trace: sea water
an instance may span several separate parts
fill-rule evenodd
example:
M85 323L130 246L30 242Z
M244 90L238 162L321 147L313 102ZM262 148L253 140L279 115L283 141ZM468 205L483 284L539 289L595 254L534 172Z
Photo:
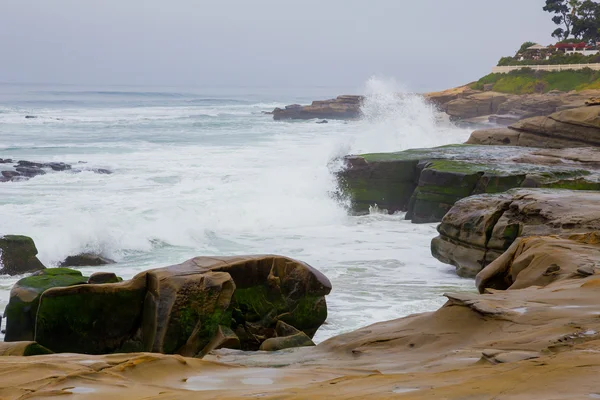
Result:
M327 124L316 124L314 120L278 122L262 112L287 104L331 97L342 93L324 87L281 90L262 88L153 88L131 87L87 88L74 86L22 85L0 85L0 158L46 162L52 161L110 169L113 174L55 172L24 181L0 183L0 234L23 234L34 238L42 263L54 267L67 256L85 252L99 253L118 262L114 265L83 269L85 274L105 269L128 279L142 270L176 264L196 256L259 254L279 254L305 261L324 273L332 281L333 291L327 299L330 317L315 337L317 341L373 323L435 309L444 303L444 291L472 290L474 282L457 278L452 267L439 263L429 253L430 240L436 235L435 224L416 225L404 220L404 214L389 215L374 208L369 216L349 216L343 203L332 194L337 190L333 173L340 167L339 157L349 154L392 151L464 142L470 132L454 127L419 96L401 93L391 84L373 78L365 86L364 117L358 121L331 121ZM0 310L8 303L10 288L20 277L0 276Z

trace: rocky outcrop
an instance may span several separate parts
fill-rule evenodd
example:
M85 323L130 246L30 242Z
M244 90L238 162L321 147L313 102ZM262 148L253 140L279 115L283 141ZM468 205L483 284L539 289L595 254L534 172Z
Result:
M351 212L359 214L368 212L370 207L376 206L389 212L406 211L406 218L416 223L438 222L458 200L473 195L485 193L497 193L520 187L565 188L580 190L600 190L600 184L597 178L600 165L600 151L593 149L562 150L551 154L538 149L518 149L505 147L467 146L456 145L430 149L420 149L394 153L369 154L345 157L345 167L337 173L341 197L350 199Z
M141 351L182 355L191 357L204 355L213 349L230 346L247 350L258 350L264 341L276 336L276 324L285 322L310 339L328 316L325 297L331 290L331 285L327 278L306 264L280 256L249 256L245 257L198 257L178 265L142 272L129 281L115 283L91 284L76 271L63 269L47 270L47 274L26 278L15 285L7 313L7 340L35 340L41 345L55 352L74 352L88 354L101 354Z
M17 275L41 270L45 268L37 257L38 251L32 239L26 236L10 235L0 237L0 274Z
M523 120L513 124L508 128L490 129L475 131L466 143L470 144L491 145L507 145L531 147L561 148L572 147L600 146L600 106L586 106L558 112L546 117L535 117Z
M510 258L519 265L512 273L520 287L502 291L489 286L482 289L486 294L466 293L446 293L447 303L437 311L380 323L333 338L314 347L299 348L291 352L252 353L227 350L215 351L203 360L156 354L117 354L102 356L68 354L33 357L0 357L0 396L4 398L45 397L63 395L129 399L144 399L167 395L172 399L187 399L195 390L198 397L241 398L261 397L286 399L313 398L351 398L462 399L513 398L569 400L575 398L594 398L599 393L597 379L600 369L600 320L597 315L600 277L597 273L570 273L585 257L569 261L568 254L585 254L593 258L600 250L597 240L589 237L564 238L532 237ZM543 247L553 249L542 258Z
M116 262L112 260L97 254L87 253L82 253L74 256L69 256L62 262L60 264L61 267L74 267L95 266L99 266L111 264Z
M361 105L364 98L362 96L350 95L342 95L334 99L321 101L313 101L311 105L303 106L296 104L287 106L283 109L279 108L275 108L272 113L275 120L286 120L297 119L301 120L316 119L331 119L346 120L359 118L361 114Z
M26 357L42 355L52 354L53 352L41 346L35 342L31 341L24 342L0 342L0 357L11 356L19 356Z
M477 92L472 94L450 101L442 106L441 109L449 115L454 120L460 120L495 114L497 114L500 106L512 98L514 96L495 92Z
M112 171L102 168L87 168L79 166L74 168L72 165L59 162L52 162L44 163L21 160L16 162L11 159L0 159L0 164L6 164L0 168L0 182L20 181L29 179L38 176L53 172L65 172L78 173L84 171L91 171L100 174L112 174ZM11 167L5 166L12 163Z
M439 236L432 241L432 253L439 261L456 266L459 276L473 277L512 246L517 238L533 236L585 233L600 230L600 192L562 190L516 189L502 194L474 196L460 201L446 214L438 228Z

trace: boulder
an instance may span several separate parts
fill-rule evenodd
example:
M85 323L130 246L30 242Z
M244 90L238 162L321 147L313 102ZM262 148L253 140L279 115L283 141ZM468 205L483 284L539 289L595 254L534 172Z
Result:
M56 352L64 352L90 354L105 354L117 352L137 352L145 350L140 332L146 293L146 275L140 275L129 281L111 284L92 285L86 284L68 287L57 287L46 290L40 298L35 327L35 339L39 344Z
M60 264L61 267L74 267L95 266L99 266L112 264L116 262L97 254L87 253L82 253L74 256L69 256L62 262Z
M33 240L27 236L7 235L0 238L0 274L17 275L41 270L45 268L36 256L38 252Z
M198 257L177 265L142 272L129 281L117 283L91 284L47 289L41 295L35 321L35 341L56 352L73 352L89 354L103 354L117 352L154 352L200 357L215 349L226 347L257 350L264 341L276 335L278 322L282 331L283 322L296 328L310 339L327 317L326 297L332 286L325 276L304 263L284 257L267 255L239 257Z
M600 243L600 230L584 234L542 237L538 236L518 238L508 250L477 274L476 283L478 290L482 293L489 289L504 290L516 290L533 286L545 287L554 282L573 278L578 275L585 277L595 275L595 268L600 265L598 258L598 243Z
M458 275L472 278L485 267L502 255L519 237L573 234L591 232L600 229L600 191L583 191L536 189L515 189L502 194L484 195L470 197L457 202L443 219L438 228L439 236L432 241L432 253L439 261L456 266Z
M343 120L360 118L361 112L361 106L364 98L362 96L348 95L343 95L333 99L322 101L313 101L311 105L303 106L296 104L287 106L283 109L279 108L275 108L272 113L274 120L285 120L298 119L302 120L315 119L334 119Z
M315 346L314 342L305 334L302 332L297 333L297 334L289 336L270 338L264 341L261 345L259 349L261 351L277 351L292 348Z
M506 129L485 130L473 132L467 143L485 145L511 145L529 147L561 148L576 147L600 146L600 106L590 106L569 109L546 116L541 116L525 119L511 125Z
M31 276L19 280L13 287L10 294L10 299L5 311L6 323L5 341L9 342L26 341L32 341L35 337L35 322L41 295L48 289L55 287L61 287L84 284L87 282L87 277L82 276L81 272L64 268L49 268L35 273Z
M116 283L121 282L122 278L118 277L115 273L109 272L97 272L90 275L87 284L97 284Z

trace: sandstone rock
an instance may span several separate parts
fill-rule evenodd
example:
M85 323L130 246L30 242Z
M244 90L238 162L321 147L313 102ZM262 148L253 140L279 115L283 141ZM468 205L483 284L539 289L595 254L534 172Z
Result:
M74 267L95 266L99 266L112 264L116 262L97 254L87 253L82 253L74 256L69 256L62 262L60 264L61 267Z
M479 92L467 96L450 101L444 105L443 110L453 119L459 120L500 113L499 112L499 106L514 96L495 92Z
M315 346L314 342L305 334L302 331L294 335L271 338L264 341L261 345L259 350L264 351L277 351L292 348Z
M41 295L48 289L55 287L60 287L84 284L87 282L87 278L82 276L81 272L64 268L49 268L35 273L31 276L19 280L13 287L10 294L10 299L5 311L5 316L7 319L6 326L5 341L9 342L28 341L34 340L35 336L35 321Z
M122 278L118 277L115 273L109 272L97 272L90 275L87 284L97 284L116 283L121 282Z
M474 196L457 202L444 218L438 228L439 236L432 241L432 254L441 261L456 266L460 276L473 276L508 250L518 237L584 233L600 230L600 222L598 218L599 210L600 192L560 190L515 189L503 194ZM502 257L510 257L510 252Z
M24 357L41 355L52 354L53 352L41 346L35 342L31 341L20 342L4 343L0 342L0 357L11 356L24 356Z
M310 106L293 105L287 106L283 109L277 107L273 112L273 119L278 120L299 119L303 120L312 119L340 119L342 120L359 118L361 114L360 108L363 100L363 96L343 95L334 99L322 101L314 101Z
M468 140L467 144L502 145L512 145L530 147L562 148L571 147L600 146L600 106L590 106L570 109L558 112L546 117L535 117L522 120L512 125L507 129L475 131Z
M288 258L276 256L247 256L243 257L198 257L174 266L142 272L129 281L120 283L91 284L68 287L57 287L44 291L39 301L35 326L35 339L42 345L56 352L77 352L89 354L148 351L191 356L202 356L217 348L231 346L248 350L257 350L266 339L275 336L277 323L285 322L297 328L311 338L327 317L325 297L331 290L331 285L327 278L306 264Z
M0 238L0 274L17 275L40 270L45 268L36 256L38 253L37 249L32 239L25 236L7 235Z
M543 287L560 280L570 279L578 273L584 276L594 275L594 269L585 268L596 263L598 254L599 232L593 232L589 234L572 235L564 237L525 237L517 239L507 251L481 271L476 278L476 284L479 291L483 293L488 289L513 290L534 286Z

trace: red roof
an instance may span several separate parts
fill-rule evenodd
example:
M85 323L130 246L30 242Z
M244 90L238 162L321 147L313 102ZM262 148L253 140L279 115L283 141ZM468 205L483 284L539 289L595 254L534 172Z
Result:
M582 43L557 43L555 46L556 48L561 49L585 49L587 45L586 44L585 42L580 42Z

